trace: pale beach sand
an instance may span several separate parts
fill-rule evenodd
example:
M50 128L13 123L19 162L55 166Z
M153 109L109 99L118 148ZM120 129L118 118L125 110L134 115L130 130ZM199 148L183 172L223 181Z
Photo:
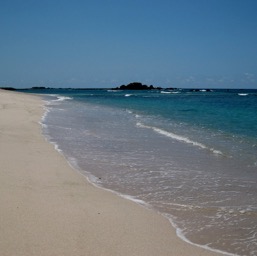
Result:
M174 230L167 219L155 212L105 190L97 188L88 182L87 179L71 168L63 156L56 151L53 145L47 142L41 132L40 119L44 112L43 102L39 97L25 94L0 90L0 256L28 256L32 255L39 256L71 256L75 255L96 256L114 256L118 255L125 256L160 256L165 255L184 256L219 255L214 253L186 243L177 237Z

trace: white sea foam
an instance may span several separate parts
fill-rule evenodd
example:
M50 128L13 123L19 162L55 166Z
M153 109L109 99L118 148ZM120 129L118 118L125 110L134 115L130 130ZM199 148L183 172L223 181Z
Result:
M239 96L248 96L248 94L246 93L238 93Z
M171 224L176 230L176 235L185 242L198 247L203 248L207 250L222 254L222 255L233 256L238 256L240 255L225 252L217 249L214 249L210 247L207 245L202 245L196 244L192 242L188 239L186 237L184 234L182 229L178 228L178 227L174 222L171 216L166 214L167 215L163 215L169 220Z
M161 91L162 94L171 94L172 92L165 91Z
M47 107L44 107L44 113L42 117L41 118L40 124L42 124L42 122L44 122L47 116L50 111Z
M57 99L53 101L61 101L70 100L73 98L71 97L61 96L57 96Z
M124 198L137 203L138 204L148 207L150 207L149 204L148 204L144 201L129 195L119 194L120 197Z
M125 94L125 97L129 97L133 95L131 94Z
M107 90L107 92L118 92L122 90L120 90Z
M126 112L130 114L134 113L130 110L126 109Z
M215 154L222 155L222 152L218 150L212 149L214 148L209 148L205 145L201 143L193 141L186 137L181 136L173 133L169 132L166 131L156 127L150 126L145 125L139 122L137 122L136 126L143 128L151 129L156 132L167 137L174 139L178 141L188 143L203 149L207 149L211 151L211 152Z
M47 125L44 123L48 114L50 111L48 107L45 107L48 105L48 101L44 101L44 103L45 103L43 107L44 111L44 112L39 122L38 122L41 126L43 128L47 128Z
M46 100L44 101L45 105L45 106L54 105L62 101L74 99L72 97L62 96L61 96L57 94L50 94L46 96L56 97L55 98L57 99Z
M54 147L55 150L62 154L62 150L61 150L56 142L49 140L49 137L48 139L49 143L51 143Z

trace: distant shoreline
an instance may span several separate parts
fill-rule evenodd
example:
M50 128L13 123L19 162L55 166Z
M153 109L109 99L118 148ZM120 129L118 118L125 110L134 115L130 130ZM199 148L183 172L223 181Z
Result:
M57 88L53 87L38 87L22 88L10 87L6 86L8 87L0 87L0 89L8 91L24 91L24 92L33 90L36 91L34 92L44 90L42 91L53 90L102 90L121 90L119 91L126 90L132 90L130 89L125 89L109 88L86 88L78 87L80 88L65 87L61 87ZM225 91L253 91L257 90L257 88L230 88L164 88L158 87L160 88L148 89L137 89L137 91L151 90L168 91L177 91L177 90L193 92L200 92L207 91L205 92Z

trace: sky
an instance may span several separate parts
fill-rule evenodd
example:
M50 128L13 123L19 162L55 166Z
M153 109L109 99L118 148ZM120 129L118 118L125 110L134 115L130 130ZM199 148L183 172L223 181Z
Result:
M0 87L7 86L18 88L28 88L34 86L57 87L110 88L134 82L163 87L190 88L257 88L257 0L251 0L74 0L0 0Z

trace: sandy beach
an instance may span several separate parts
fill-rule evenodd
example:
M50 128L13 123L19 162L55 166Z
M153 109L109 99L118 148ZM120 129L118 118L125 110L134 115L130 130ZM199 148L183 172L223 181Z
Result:
M72 169L62 155L57 152L52 144L48 143L41 133L41 126L39 122L44 112L43 102L40 97L14 92L0 90L0 223L0 256L27 256L36 255L53 256L62 255L113 256L117 255L126 256L169 256L185 256L192 255L199 256L204 255L208 256L220 255L189 244L177 237L174 229L166 218L133 202L120 197L108 191L96 187L91 184L78 172Z

